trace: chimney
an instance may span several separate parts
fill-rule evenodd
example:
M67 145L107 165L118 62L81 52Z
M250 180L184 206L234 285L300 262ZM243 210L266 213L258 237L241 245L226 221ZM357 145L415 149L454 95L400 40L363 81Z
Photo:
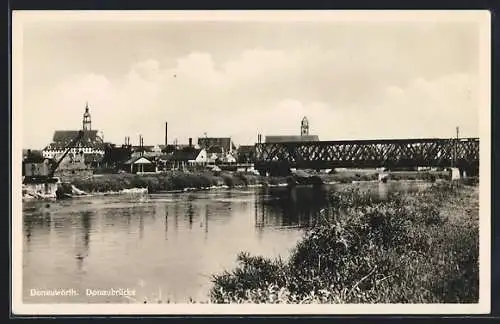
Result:
M142 135L139 135L138 152L139 150L140 156L143 156L142 139Z
M189 146L191 149L192 145L192 138L189 138Z
M168 124L169 123L165 122L165 148L168 144Z

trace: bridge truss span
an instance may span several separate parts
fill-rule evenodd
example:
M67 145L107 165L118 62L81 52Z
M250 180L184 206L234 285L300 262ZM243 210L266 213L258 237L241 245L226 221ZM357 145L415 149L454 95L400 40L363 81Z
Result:
M473 173L478 172L479 162L479 138L463 138L461 139L414 139L330 141L304 142L260 143L255 144L256 168L266 171L277 165L286 166L290 168L315 169L325 169L338 167L355 168L371 168L384 167L388 168L407 167L448 167L455 166Z

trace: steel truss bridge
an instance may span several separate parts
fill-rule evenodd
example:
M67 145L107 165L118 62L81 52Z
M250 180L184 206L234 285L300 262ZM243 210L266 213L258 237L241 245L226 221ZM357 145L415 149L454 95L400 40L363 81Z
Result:
M388 169L415 167L450 167L455 166L468 175L478 175L479 167L479 138L443 139L431 139L358 140L342 141L291 142L273 143L255 143L255 167L259 172L264 173L293 168L302 169L358 168L375 168L384 167Z

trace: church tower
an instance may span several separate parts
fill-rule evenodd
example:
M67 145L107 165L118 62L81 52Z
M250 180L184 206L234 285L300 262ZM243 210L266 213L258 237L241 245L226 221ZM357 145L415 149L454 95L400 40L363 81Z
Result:
M309 135L309 123L307 118L305 117L304 117L301 122L301 136L305 136Z
M88 102L86 103L85 112L83 116L83 130L88 131L92 130L91 129L91 116L89 112Z

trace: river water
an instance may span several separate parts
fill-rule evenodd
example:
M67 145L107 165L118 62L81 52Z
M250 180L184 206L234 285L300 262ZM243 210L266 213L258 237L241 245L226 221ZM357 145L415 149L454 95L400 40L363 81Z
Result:
M144 196L124 195L88 197L52 203L32 202L23 202L23 298L26 303L96 303L109 302L113 303L161 299L173 302L184 302L191 298L205 301L211 285L210 275L235 267L237 254L241 251L247 251L253 254L286 257L311 223L323 203L322 194L307 188L299 188L294 192L280 187L272 188L224 189L206 191L177 193L161 193ZM391 191L407 191L420 190L425 184L417 182L391 182L387 183L365 183L346 186L357 186L383 198ZM134 300L122 297L98 296L87 296L87 289L111 289L128 289L135 294ZM33 289L38 291L70 288L78 292L79 296L32 296ZM327 190L338 190L340 185L329 186Z

